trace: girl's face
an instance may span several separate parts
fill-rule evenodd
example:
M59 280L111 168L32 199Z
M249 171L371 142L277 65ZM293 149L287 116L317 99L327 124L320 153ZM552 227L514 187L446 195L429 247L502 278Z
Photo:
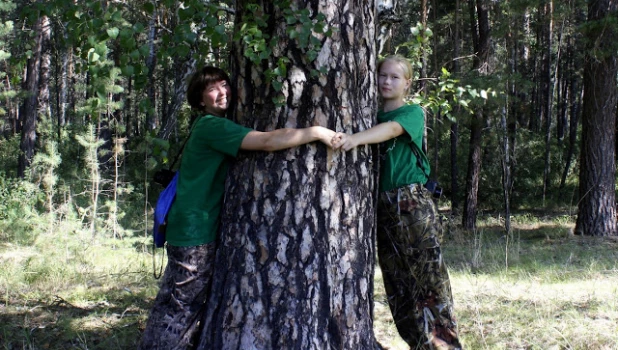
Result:
M223 116L228 108L231 97L231 88L225 80L222 80L217 82L209 84L204 90L202 97L202 105L207 113L212 114L218 116Z
M398 62L391 60L387 60L382 63L378 76L378 86L381 97L385 100L396 100L403 99L406 95L411 83L411 79L406 79L403 67Z

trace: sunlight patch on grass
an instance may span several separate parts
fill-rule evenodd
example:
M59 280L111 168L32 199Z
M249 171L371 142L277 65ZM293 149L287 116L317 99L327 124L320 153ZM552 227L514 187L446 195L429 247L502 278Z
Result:
M618 310L617 306L618 294L618 275L606 276L593 281L589 280L572 281L560 283L548 283L535 279L515 280L501 276L487 275L452 274L456 313L460 320L460 330L464 343L468 348L479 349L512 349L521 348L544 349L618 349Z

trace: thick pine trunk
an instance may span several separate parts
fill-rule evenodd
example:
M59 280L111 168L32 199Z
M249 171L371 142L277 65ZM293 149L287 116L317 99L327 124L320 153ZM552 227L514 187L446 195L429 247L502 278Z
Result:
M312 144L289 150L273 153L243 152L229 172L214 279L200 345L201 349L372 349L375 345L372 316L375 251L374 240L375 165L378 161L371 147L362 147L346 153L328 150L323 144ZM326 23L335 30L331 38L320 37L323 45L315 62L308 62L305 50L294 40L288 39L281 9L269 1L259 2L269 25L263 31L279 39L272 56L258 66L242 56L245 47L236 43L233 65L239 94L236 118L240 123L261 130L319 125L354 133L374 125L376 103L374 1L357 0L313 1L292 1L292 7L310 10L314 19L318 12L326 15ZM286 75L281 78L284 106L276 106L272 101L278 92L265 79L264 68L273 66L281 56L289 59ZM237 24L248 18L247 1L238 1ZM313 78L311 70L326 67L327 73Z
M580 197L576 227L576 233L595 236L618 236L616 222L615 181L615 147L616 107L618 96L618 88L615 81L618 71L617 56L613 44L618 33L615 28L602 22L618 14L618 0L589 0L588 17L589 30L586 34L588 44L584 69L584 89L582 143L579 190Z

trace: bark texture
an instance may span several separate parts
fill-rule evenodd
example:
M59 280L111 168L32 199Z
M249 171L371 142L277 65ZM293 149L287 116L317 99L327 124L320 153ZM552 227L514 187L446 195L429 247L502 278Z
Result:
M481 154L483 126L485 123L487 113L484 107L476 111L470 122L470 137L469 146L468 167L466 179L466 189L464 205L462 216L462 226L467 230L472 231L476 229L476 221L478 209L478 194L482 160ZM474 42L476 55L474 63L474 69L477 70L479 75L484 76L490 73L489 63L490 49L490 29L488 9L488 3L484 0L469 0L469 5L471 9L471 18Z
M607 18L618 14L618 0L590 0L588 15L589 30L586 35L588 42L584 72L584 95L582 125L582 145L579 192L580 196L576 226L576 233L597 236L613 236L618 235L616 223L615 180L615 146L616 108L618 93L616 78L618 71L615 38L618 33L614 24Z
M376 179L373 167L377 160L371 147L364 147L345 153L328 149L322 144L315 143L289 150L271 153L249 152L241 154L229 172L213 286L199 349L373 349L375 345L372 323L375 215L374 211ZM372 127L377 109L375 67L375 1L339 0L335 1L292 1L293 9L310 9L312 19L319 13L325 14L327 27L336 29L331 38L316 34L323 44L315 61L308 61L304 48L286 34L286 22L282 17L282 9L268 1L258 1L269 27L262 30L278 40L272 56L257 66L241 54L246 47L237 42L232 64L239 93L235 119L242 124L259 130L320 125L341 131L354 132ZM272 102L279 93L265 79L265 69L274 67L280 57L289 59L286 76L280 78L284 105L278 106ZM250 16L245 0L237 3L237 26ZM326 74L312 75L312 70L326 67Z
M28 61L26 75L23 88L27 95L24 99L20 114L23 119L21 131L20 152L18 160L18 177L24 178L26 169L30 166L35 153L37 136L36 132L37 118L40 113L48 113L49 103L49 91L47 83L49 71L49 52L47 51L50 38L50 24L48 16L40 16L34 27L34 31L36 35L32 51L32 56Z

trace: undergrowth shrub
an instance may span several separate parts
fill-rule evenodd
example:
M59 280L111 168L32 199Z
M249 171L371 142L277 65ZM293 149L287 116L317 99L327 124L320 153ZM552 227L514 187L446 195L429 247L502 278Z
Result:
M45 226L46 220L40 215L38 210L45 199L45 193L37 186L27 181L7 178L5 172L0 172L0 238L4 241L27 245L33 242L41 228Z

